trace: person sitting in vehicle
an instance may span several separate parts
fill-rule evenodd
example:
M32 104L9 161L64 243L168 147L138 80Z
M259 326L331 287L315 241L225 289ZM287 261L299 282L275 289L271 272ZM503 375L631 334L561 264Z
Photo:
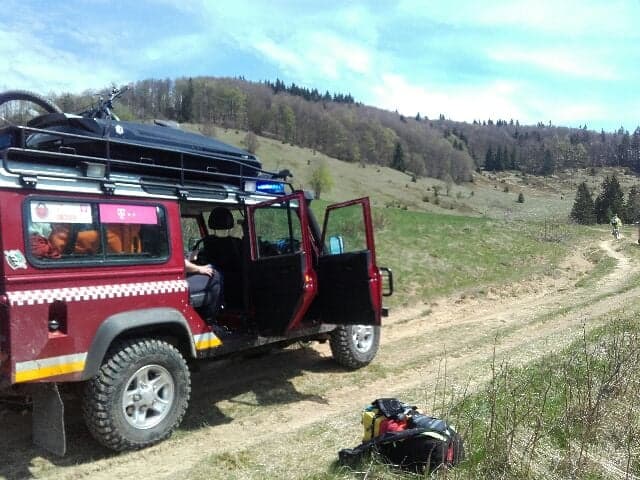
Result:
M61 251L51 243L49 239L52 229L50 223L46 222L38 222L29 224L30 247L32 255L37 258L57 259L61 257Z
M107 227L107 253L140 253L142 250L142 243L140 237L141 226L138 224L112 224Z
M100 237L99 232L91 224L53 224L51 233L49 239L50 243L64 255L71 254L89 255L97 253L101 250Z
M221 305L222 291L222 281L221 274L211 264L203 265L198 265L185 258L185 270L187 274L187 281L190 295L194 296L200 293L204 293L204 299L194 305L207 323L211 324L215 322L216 316Z

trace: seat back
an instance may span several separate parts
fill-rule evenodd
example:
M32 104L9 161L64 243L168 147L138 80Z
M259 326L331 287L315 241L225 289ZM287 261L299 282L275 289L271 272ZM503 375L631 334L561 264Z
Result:
M208 226L214 233L205 237L203 241L203 248L198 254L198 263L210 263L220 270L224 279L224 301L227 306L243 306L243 270L244 266L243 255L243 243L242 239L230 236L216 236L215 231L220 230L230 230L234 225L234 217L226 207L217 207L212 210L208 220Z

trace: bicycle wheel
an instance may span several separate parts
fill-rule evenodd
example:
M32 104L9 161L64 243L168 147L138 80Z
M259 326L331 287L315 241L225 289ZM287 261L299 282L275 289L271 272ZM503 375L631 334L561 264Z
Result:
M34 103L42 108L48 113L62 113L62 110L57 105L43 97L32 92L21 90L10 90L0 94L0 106L11 101L22 101Z

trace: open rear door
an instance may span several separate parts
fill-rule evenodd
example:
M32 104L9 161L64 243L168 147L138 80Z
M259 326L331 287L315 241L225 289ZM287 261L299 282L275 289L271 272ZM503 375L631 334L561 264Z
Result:
M322 252L318 260L317 274L318 278L318 291L323 323L346 324L379 325L381 308L381 287L380 274L376 264L375 249L369 201L367 197L329 206L326 210L322 236Z
M248 207L248 222L251 245L251 259L249 271L250 299L252 309L259 332L264 335L283 335L299 326L301 320L316 294L316 277L312 267L311 250L311 241L308 234L308 217L303 192L296 193Z

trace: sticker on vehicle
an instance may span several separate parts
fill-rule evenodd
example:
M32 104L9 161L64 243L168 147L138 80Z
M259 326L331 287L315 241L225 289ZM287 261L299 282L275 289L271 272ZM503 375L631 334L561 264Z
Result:
M14 270L21 269L27 269L27 264L26 259L23 253L19 250L5 250L4 252L5 258L10 267Z

